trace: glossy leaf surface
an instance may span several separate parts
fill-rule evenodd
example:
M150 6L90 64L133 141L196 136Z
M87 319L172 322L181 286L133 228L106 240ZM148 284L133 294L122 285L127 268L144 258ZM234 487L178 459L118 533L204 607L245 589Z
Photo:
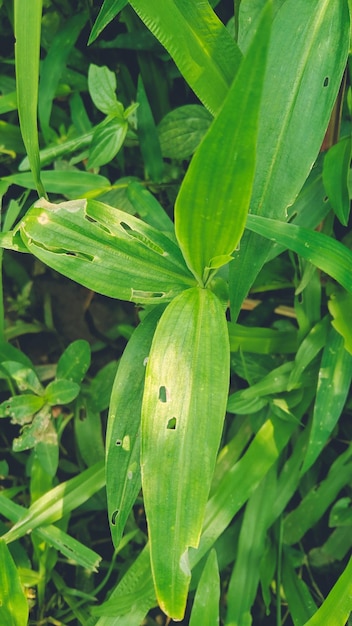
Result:
M183 619L190 577L188 558L188 547L196 548L199 542L205 507L209 491L224 420L229 380L229 349L225 316L221 304L209 290L195 288L184 292L168 306L159 323L153 341L147 368L142 413L142 481L151 547L152 568L158 601L165 612L174 618Z
M229 262L243 232L248 211L255 168L258 119L270 28L270 12L266 9L252 45L241 66L220 112L214 121L193 158L181 186L175 205L175 225L176 235L188 265L200 282L206 282L211 271Z

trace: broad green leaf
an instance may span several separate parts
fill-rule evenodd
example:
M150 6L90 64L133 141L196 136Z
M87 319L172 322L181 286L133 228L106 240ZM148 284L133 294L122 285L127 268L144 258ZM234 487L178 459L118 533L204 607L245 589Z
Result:
M60 519L85 502L105 485L105 471L102 463L99 463L87 469L77 476L67 481L63 482L49 491L43 496L34 502L23 517L2 537L8 543L16 540L32 530L54 522Z
M165 0L161 3L157 0L152 0L147 3L143 0L130 0L130 4L142 20L167 50L170 54L187 82L205 106L214 114L219 111L226 96L229 87L240 63L241 54L230 34L215 14L206 0Z
M189 157L193 154L209 128L212 121L212 116L204 107L195 104L181 106L171 111L162 119L157 128L158 132L161 150L164 157L178 159L185 159Z
M28 603L21 583L18 571L11 555L5 542L2 537L0 540L0 560L1 564L0 571L0 618L2 626L23 626L27 623L29 611Z
M43 391L43 388L31 362L29 360L29 366L26 365L24 360L18 361L7 361L6 358L0 363L0 372L3 372L15 381L20 391L32 391L38 395L42 395ZM2 352L9 356L13 355L13 358L20 359L20 355L14 350Z
M323 179L324 185L328 196L335 213L338 218L343 225L347 226L350 209L350 202L348 186L348 177L350 168L352 151L352 138L349 136L343 139L338 143L334 145L329 149L324 158Z
M122 106L117 101L116 94L117 82L115 73L110 70L107 66L102 66L100 67L94 64L89 65L88 78L88 86L90 95L97 109L107 115L113 115L118 112L121 116L122 110Z
M54 205L41 200L36 203L21 222L21 237L30 251L46 264L70 278L99 293L115 298L143 303L168 301L175 295L195 282L186 267L179 249L170 238L138 219L117 209L93 200L71 202Z
M102 191L110 189L111 185L108 179L100 175L77 170L49 170L41 172L41 177L48 192L63 195L70 199L75 199L83 197L88 197L92 195L99 195ZM19 173L8 176L3 179L7 182L29 189L36 189L33 176L29 173Z
M38 140L37 117L38 89L40 44L42 8L42 0L31 0L31 2L24 2L20 0L15 0L14 5L15 57L18 112L22 137L29 159L33 176L34 186L40 196L45 196L45 191L40 176L39 145Z
M10 417L13 423L25 423L30 421L33 414L40 410L46 401L42 397L30 394L22 394L24 395L14 396L5 401L0 404L0 417Z
M137 101L139 104L137 111L137 129L140 148L147 174L154 182L161 182L164 171L164 166L161 149L153 115L141 77L139 75L137 87Z
M70 380L56 379L48 384L45 390L44 398L48 404L53 405L69 404L71 402L76 398L80 391L80 387L77 383Z
M243 232L248 211L255 168L258 118L268 43L270 24L270 12L266 9L254 41L238 72L222 108L195 154L184 178L175 205L175 225L176 235L188 266L201 284L206 282L213 268L217 268L229 262Z
M103 4L101 7L100 11L91 31L88 42L88 45L92 43L99 35L104 29L115 17L128 3L128 0L104 0Z
M81 399L81 396L75 405L75 413L74 428L75 438L79 452L83 460L88 467L104 459L105 455L105 450L102 429L102 422L100 413L95 410L87 398Z
M304 183L319 152L337 95L347 60L349 41L349 15L347 3L334 0L286 0L276 14L273 23L261 109L257 149L257 164L251 203L251 213L286 221L288 208L292 205ZM235 255L235 262L230 265L230 295L232 318L235 322L241 305L271 249L271 244L263 241L252 233L245 233L239 250Z
M142 412L141 466L143 491L151 548L151 558L154 581L159 604L166 613L176 619L183 619L190 577L188 551L190 547L197 548L224 421L229 380L229 349L226 322L222 306L212 292L197 287L183 292L167 307L156 329L147 366Z
M347 291L352 292L352 276L351 272L352 258L352 251L341 243L330 237L320 232L314 231L295 225L255 215L248 215L246 227L250 230L284 246L298 254L339 282Z
M108 513L111 533L115 548L119 544L125 524L141 486L140 469L140 421L146 364L149 354L153 336L161 311L155 308L135 330L125 349L119 364L112 391L109 410L106 440L106 474Z
M95 168L104 165L112 160L120 150L124 142L128 129L128 125L126 120L118 118L113 118L96 128L93 134L91 143L89 149L89 156L87 166L90 168Z
M322 624L332 626L345 626L352 610L352 557L344 571L317 612L306 622L304 626L321 626Z
M48 165L58 158L86 148L90 145L95 129L100 125L98 125L93 129L88 131L74 138L64 141L62 140L58 143L53 144L41 150L39 154L41 166ZM25 157L20 163L18 168L19 172L24 172L30 169L28 157Z
M217 626L219 625L220 581L216 552L214 548L210 553L205 565L196 591L190 619L189 626Z
M350 321L351 321L352 299L352 294L341 290L335 289L331 295L328 304L329 311L333 318L332 324L336 331L343 337L345 349L352 355L352 331Z
M101 558L98 554L69 535L57 527L52 525L47 525L32 531L38 537L61 552L64 556L91 571L97 571L98 566ZM26 515L26 509L3 495L0 494L0 510L2 515L13 522L17 522Z
M326 444L343 410L350 389L352 377L352 355L345 350L343 337L331 326L326 340L319 372L317 389L307 451L302 468L302 473L308 470L316 460Z
M84 25L88 18L88 13L84 11L80 11L65 21L63 26L55 36L52 41L47 54L41 65L40 72L39 94L38 111L41 130L47 143L50 138L50 119L54 97L69 55Z
M91 359L91 352L89 344L86 340L80 339L72 342L65 350L59 359L57 364L56 375L57 378L72 381L78 384L81 383L90 365Z
M352 450L351 445L347 450L338 456L332 465L326 478L320 483L318 487L314 485L297 507L288 514L284 521L284 533L283 538L284 542L290 545L299 542L306 532L310 529L318 522L344 486L349 484L352 478L352 466L351 462Z

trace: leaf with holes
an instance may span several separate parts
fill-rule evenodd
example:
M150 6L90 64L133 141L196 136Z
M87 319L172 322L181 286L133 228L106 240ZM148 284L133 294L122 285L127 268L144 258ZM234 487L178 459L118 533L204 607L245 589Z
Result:
M177 619L183 618L190 579L188 552L190 547L197 548L202 527L203 519L221 436L226 407L229 379L229 346L226 322L221 303L212 292L197 287L181 293L167 308L157 327L148 361L142 409L142 429L141 452L142 481L151 547L151 561L156 591L160 605L167 614Z
M178 246L167 236L137 218L110 206L93 200L81 200L55 205L39 199L25 216L19 227L22 238L29 251L49 266L90 289L107 296L140 303L157 303L169 300L188 287L194 285L195 281L186 267Z

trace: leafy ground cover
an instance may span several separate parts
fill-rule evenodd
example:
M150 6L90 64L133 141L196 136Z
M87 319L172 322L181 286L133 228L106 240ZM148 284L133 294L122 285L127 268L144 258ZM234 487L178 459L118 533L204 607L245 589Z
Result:
M0 622L7 625L153 626L178 622L195 626L343 626L351 622L352 538L351 490L352 266L350 209L351 187L351 147L350 2L330 0L223 0L103 1L0 1L0 193L2 197L0 331Z

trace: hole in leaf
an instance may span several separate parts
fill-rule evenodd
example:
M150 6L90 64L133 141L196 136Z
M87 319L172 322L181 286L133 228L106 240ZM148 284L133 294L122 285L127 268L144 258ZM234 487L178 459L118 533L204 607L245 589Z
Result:
M172 418L170 418L167 424L167 429L171 430L175 430L176 428L176 418L174 417Z
M84 421L85 420L87 416L86 409L83 407L81 407L79 411L79 419L80 421Z
M159 400L164 403L167 402L167 391L165 386L161 386L159 389Z
M119 510L115 510L112 515L111 518L111 523L112 525L116 525L116 519L119 514Z
M124 222L120 222L120 226L127 232L131 232L133 230L128 224Z
M121 439L117 439L115 443L116 446L120 446L122 445L122 441Z
M328 202L328 198L329 200L328 196L326 196L323 198L323 202L325 203Z
M329 77L325 77L323 84L324 87L327 87L329 84Z

